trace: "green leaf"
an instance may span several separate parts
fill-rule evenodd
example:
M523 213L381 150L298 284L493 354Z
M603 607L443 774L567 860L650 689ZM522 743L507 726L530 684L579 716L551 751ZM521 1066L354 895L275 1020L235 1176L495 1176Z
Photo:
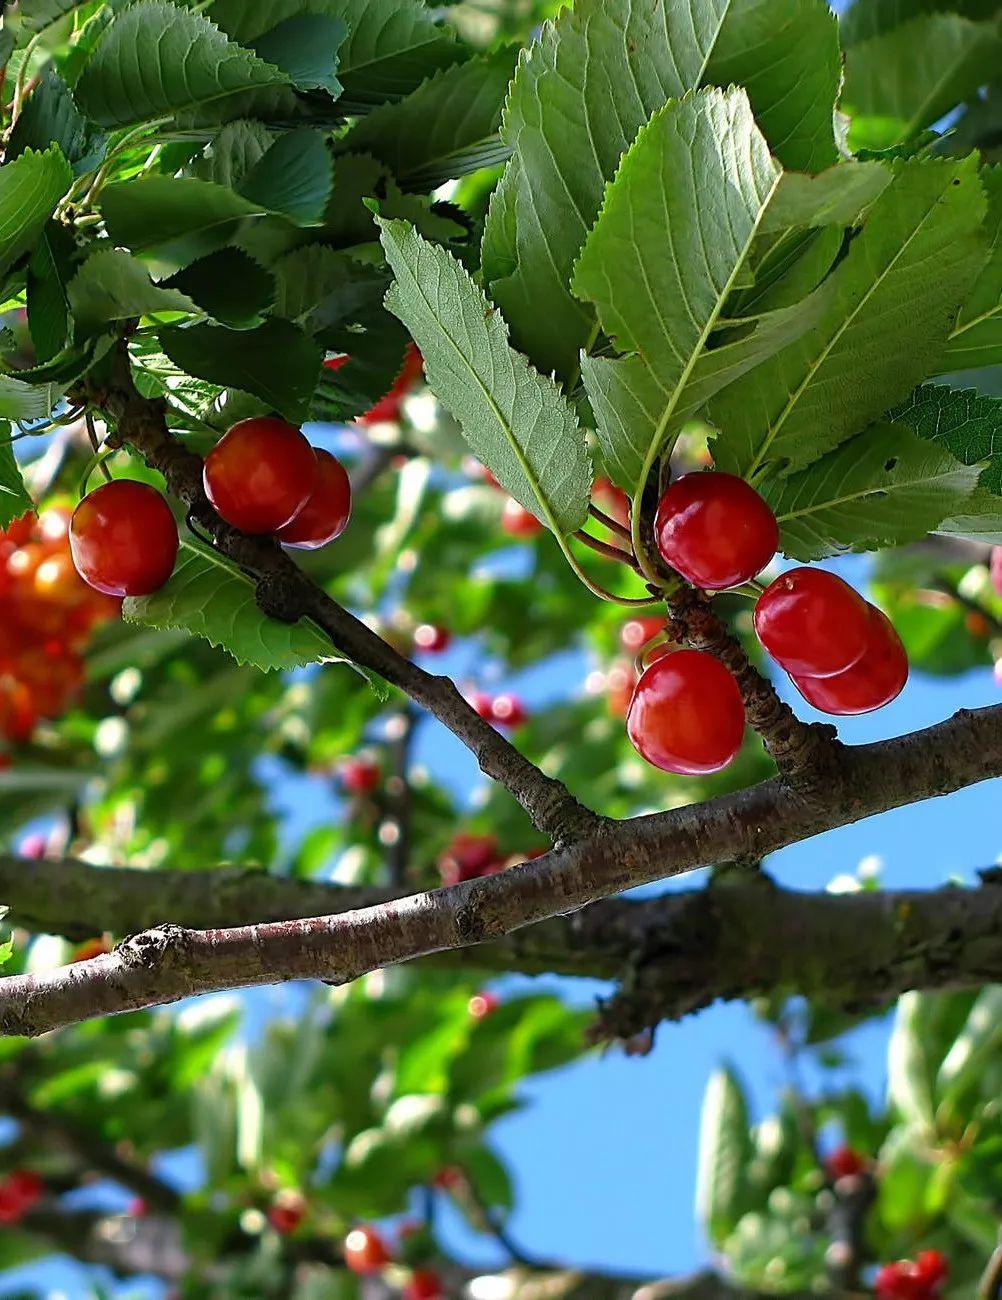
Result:
M212 13L219 25L239 42L251 43L272 27L304 12L329 14L343 21L348 33L339 53L339 76L344 88L339 106L349 113L363 112L375 105L407 95L427 77L463 58L464 52L451 33L437 22L432 11L419 0L266 0L250 5L244 0L215 0Z
M912 991L904 994L899 1000L893 1029L888 1048L888 1100L909 1125L923 1129L934 1128L935 1106L934 1078L942 1053L938 1029L941 1018L941 1006L936 995Z
M830 225L847 226L859 224L864 214L882 193L893 178L893 172L886 164L875 161L840 163L814 176L791 172L785 173L780 180L775 196L762 223L762 233L767 234L802 228L812 228Z
M844 48L887 31L904 23L922 13L946 11L962 14L969 18L988 18L997 10L997 0L857 0L840 17L840 37Z
M104 155L107 140L79 112L67 85L51 65L41 73L38 84L26 101L13 128L6 154L6 161L10 162L28 149L44 149L52 144L58 145L77 176L96 167Z
M734 1228L744 1208L745 1196L745 1172L751 1153L748 1107L741 1084L731 1069L716 1070L711 1076L704 1096L701 1114L696 1199L697 1219L713 1243L720 1245Z
M582 0L545 27L519 65L506 106L502 135L517 156L502 204L493 205L484 238L484 273L492 294L508 318L515 341L540 368L573 374L594 326L593 313L569 292L572 268L598 212L606 185L644 122L670 98L711 82L716 49L720 49L719 77L751 79L750 42L754 42L754 67L771 70L768 78L756 77L750 100L757 115L768 118L783 152L788 148L794 166L816 148L815 124L821 121L829 136L838 72L837 32L826 6L818 0L700 0L685 4L642 4L635 0ZM513 272L495 258L494 249L511 251L514 236L518 262ZM817 166L835 161L834 145L817 151ZM821 94L814 68L824 67L828 90ZM499 234L492 226L502 218L507 228Z
M791 469L802 467L857 432L910 392L940 355L954 317L984 259L979 226L985 206L973 159L962 162L928 161L899 164L896 177L873 206L860 234L852 241L847 255L815 294L824 305L820 324L712 399L709 414L721 432L714 446L718 466L749 478L769 463Z
M324 140L318 132L304 128L281 135L241 179L239 189L244 198L265 210L276 212L301 224L317 223L321 220L331 195L333 180L332 160Z
M958 104L974 96L983 83L993 78L1002 62L1002 25L997 21L977 23L955 13L924 14L888 32L855 45L848 51L845 82L841 107L852 118L849 139L853 148L883 149L910 139Z
M945 352L937 368L938 373L983 367L1002 363L1002 166L985 167L980 173L989 204L986 226L991 243L988 259L958 317Z
M28 250L34 248L45 225L72 182L70 167L56 144L42 152L27 149L16 159L0 168L0 273L5 272Z
M64 348L69 336L69 303L67 286L74 272L75 241L69 229L61 223L49 221L28 264L26 282L28 323L37 358L42 364L51 360Z
M791 558L807 561L847 552L873 550L914 541L936 528L944 518L959 513L974 489L981 468L965 466L943 448L921 438L904 425L878 423L798 473L783 479L773 479L761 484L762 494L772 507L781 528L781 551Z
M387 166L404 189L427 191L476 169L495 165L507 159L509 150L500 140L499 129L505 95L515 67L516 51L509 46L438 72L405 99L376 108L349 131L338 147L373 155Z
M69 302L78 338L97 332L109 322L165 312L198 313L198 307L191 299L175 289L161 287L153 283L146 268L129 253L119 249L105 248L91 253L68 286Z
M686 390L745 260L781 174L755 124L744 92L711 89L664 106L641 131L623 161L578 262L572 286L576 294L595 303L602 328L620 350L640 354L621 362L584 361L581 374L597 417L604 458L638 492L667 434L676 426ZM655 421L636 419L616 395L616 376L630 389L641 387L654 398ZM642 369L650 372L646 381L638 376Z
M103 34L82 72L76 88L77 101L88 117L104 126L130 125L170 115L181 110L193 109L247 89L285 84L289 75L229 40L217 27L201 15L160 0L140 0L119 12Z
M307 619L291 625L267 618L256 605L253 581L213 550L196 539L183 538L174 574L167 584L151 596L126 598L122 608L125 620L162 629L184 629L229 652L240 664L249 664L264 671L291 668L311 663L344 662L318 627Z
M336 98L340 94L341 86L336 75L339 48L345 38L347 30L342 19L321 14L300 14L289 18L259 36L253 43L254 52L266 62L285 71L292 83L300 90L323 89Z
M426 241L404 222L382 222L382 243L396 281L387 294L387 306L405 325L423 355L430 386L459 422L476 455L488 465L508 492L562 535L581 527L587 514L592 477L586 442L573 411L553 381L536 373L521 355L510 348L506 323L452 255Z
M221 323L235 327L258 323L262 312L274 302L275 280L271 274L239 248L227 247L194 262L163 282L161 287L177 290L190 298L205 312Z
M307 325L312 333L353 321L381 304L389 279L385 271L354 259L349 254L315 244L293 250L275 263L273 267L276 283L274 314Z
M937 1094L948 1103L954 1102L971 1085L976 1085L984 1079L985 1070L996 1061L1002 1042L1002 986L989 986L979 992L966 1022L944 1058L937 1076Z
M102 192L100 204L110 238L115 242L137 251L145 250L194 234L233 227L244 218L264 215L268 209L259 202L253 202L229 188L206 181L188 178L147 177L107 186Z
M159 332L160 343L168 357L187 374L227 387L238 388L259 398L291 421L298 422L307 417L322 362L323 351L308 335L287 320L271 319L251 330L230 330L218 325L198 324L187 327L164 327Z
M14 454L13 446L9 440L11 433L10 425L5 421L0 421L0 528L4 528L27 511L33 509L33 503L25 488Z
M191 170L195 178L237 190L246 174L261 160L273 143L273 133L259 121L238 119L223 126L192 165Z
M1002 399L982 394L976 389L956 390L937 383L918 387L905 402L889 411L886 418L906 425L923 438L946 448L964 465L976 465L988 461L980 480L982 489L1002 496Z
M10 375L0 373L0 418L28 421L46 418L50 415L64 393L65 387L53 382L30 383Z

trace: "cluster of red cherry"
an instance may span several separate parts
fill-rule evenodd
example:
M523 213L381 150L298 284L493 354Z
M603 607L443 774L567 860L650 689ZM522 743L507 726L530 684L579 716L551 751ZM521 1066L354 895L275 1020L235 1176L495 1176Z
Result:
M13 744L28 742L40 718L56 719L66 711L85 679L82 653L95 626L116 616L119 603L90 590L78 577L71 560L68 541L69 510L54 504L40 513L25 515L0 532L0 626L4 627L0 653L0 733Z
M905 1259L884 1265L879 1271L875 1280L875 1294L879 1300L938 1300L949 1274L949 1261L941 1251L932 1249L921 1251L914 1260Z
M833 573L801 567L780 575L759 597L754 616L755 630L763 646L786 671L805 699L822 712L842 716L866 713L890 703L903 689L908 673L908 660L902 642L887 617ZM740 749L744 732L744 709L738 685L730 671L716 658L700 650L682 649L664 653L646 668L636 686L627 719L628 735L642 756L663 770L689 775L711 773L726 767ZM654 535L663 560L694 586L708 592L736 587L751 581L774 557L779 541L778 523L769 506L747 482L733 475L713 471L689 473L668 487L658 504Z
M423 376L423 360L420 352L411 341L406 348L401 370L390 389L368 411L357 417L357 423L368 426L380 423L399 423L403 401ZM350 354L341 354L329 357L323 363L324 368L335 373L350 360Z
M25 1214L41 1201L45 1190L42 1178L32 1170L20 1169L11 1172L0 1180L0 1225L13 1225L21 1221Z

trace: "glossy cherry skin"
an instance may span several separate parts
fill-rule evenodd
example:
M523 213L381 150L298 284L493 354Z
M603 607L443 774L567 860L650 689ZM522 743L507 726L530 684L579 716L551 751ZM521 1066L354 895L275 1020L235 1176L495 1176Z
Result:
M832 1152L825 1162L826 1171L832 1180L836 1181L842 1178L857 1177L866 1171L868 1163L865 1157L847 1145L843 1145Z
M76 508L71 519L69 535L71 555L77 571L87 584L100 592L117 597L147 595L162 587L172 575L179 545L177 525L167 502L156 490L147 484L121 479L105 483L86 496Z
M523 702L516 696L509 693L502 693L492 699L490 713L491 721L496 725L512 729L522 726L528 720L529 714Z
M850 716L870 712L885 706L898 696L907 682L909 667L907 653L895 629L882 611L868 604L869 634L864 654L849 668L838 674L825 678L793 676L792 680L805 699L816 709L834 716Z
M638 752L654 766L676 774L693 775L717 772L727 766L739 751L743 740L745 719L742 699L735 678L723 664L703 651L683 649L660 658L645 670L636 686L627 719L627 733Z
M950 1266L947 1256L941 1251L934 1249L920 1251L915 1260L915 1268L920 1277L934 1288L938 1288L949 1276Z
M382 775L379 765L370 759L356 757L344 759L339 765L338 773L342 787L348 793L359 796L372 793L380 784Z
M358 422L364 425L369 425L381 422L398 422L404 398L419 383L423 373L423 358L414 343L408 343L403 360L401 370L389 391L366 412L358 418Z
M920 1277L914 1264L906 1260L902 1260L883 1266L879 1271L875 1280L875 1294L878 1300L931 1300L935 1293L926 1280Z
M634 654L665 629L666 621L663 617L642 617L638 616L626 622L623 626L620 633L620 642L623 649Z
M475 1020L480 1021L493 1013L501 1004L500 996L491 991L484 991L470 997L468 1004L468 1010L471 1017Z
M423 1269L416 1269L413 1273L402 1294L402 1300L444 1300L445 1294L441 1280L434 1271Z
M797 676L826 677L845 671L861 657L869 641L869 617L865 600L839 577L827 571L801 567L783 574L770 585L758 600L754 616L755 630L763 646L786 671Z
M415 648L418 652L426 654L435 654L445 652L449 647L452 640L451 633L444 627L432 624L420 624L415 630L413 639Z
M295 548L311 550L319 548L338 538L349 522L352 501L350 481L346 470L339 460L326 450L315 449L317 475L315 485L308 499L290 523L279 529L276 535L279 541Z
M538 518L513 498L509 498L505 503L502 513L501 525L504 532L510 536L518 538L533 538L543 531L544 526Z
M372 1274L381 1271L391 1260L390 1252L383 1238L375 1228L364 1226L349 1231L344 1244L345 1265L352 1271L360 1275Z
M290 523L304 506L314 490L318 474L317 458L312 447L299 429L276 417L254 417L235 423L211 450L205 460L203 479L206 494L219 515L228 523L248 534L273 533Z
M752 579L774 558L780 536L774 514L762 497L744 480L726 473L709 471L689 473L670 485L660 499L655 520L655 539L663 559L692 584L707 591L737 586Z

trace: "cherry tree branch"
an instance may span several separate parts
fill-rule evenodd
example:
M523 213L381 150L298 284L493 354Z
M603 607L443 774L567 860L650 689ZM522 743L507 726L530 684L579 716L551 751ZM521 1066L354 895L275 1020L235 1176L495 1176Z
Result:
M134 386L127 349L123 341L114 356L113 377L107 388L87 394L112 419L116 432L110 444L128 442L140 452L148 464L160 471L193 520L219 551L255 577L258 603L267 615L289 623L310 617L329 637L334 647L353 661L372 670L439 719L472 751L484 773L503 785L526 810L536 827L559 844L599 830L602 820L579 804L561 783L545 775L471 707L450 679L430 674L400 654L325 593L271 538L247 536L226 524L213 510L202 488L202 459L173 438L167 426L165 402L143 397Z
M590 902L641 884L719 862L758 860L771 851L886 810L930 798L1002 774L1002 707L962 712L933 727L896 739L839 751L828 772L826 800L803 797L777 779L697 805L603 826L598 832L496 875L335 915L211 929L165 925L128 939L112 953L60 969L0 979L0 1033L34 1035L90 1018L166 1003L198 993L298 978L345 983L382 966L497 939L534 922L570 913Z

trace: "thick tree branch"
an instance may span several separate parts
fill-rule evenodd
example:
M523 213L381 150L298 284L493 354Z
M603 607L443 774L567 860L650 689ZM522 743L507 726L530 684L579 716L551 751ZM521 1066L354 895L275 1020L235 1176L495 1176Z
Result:
M218 550L257 578L257 601L267 615L290 623L308 616L328 634L334 647L353 661L367 667L404 692L450 729L474 754L483 772L503 785L520 802L538 828L559 844L598 831L602 820L581 806L561 783L543 774L492 726L481 719L448 678L434 676L401 655L326 594L271 538L246 536L223 522L212 508L202 489L202 459L175 441L167 427L165 403L143 397L133 383L127 350L123 344L115 355L113 381L106 389L87 394L111 419L116 429L114 441L131 443L151 466L159 470L198 528L211 537Z
M623 822L499 874L337 915L219 929L188 929L170 924L127 940L114 953L49 972L0 980L0 1032L33 1035L89 1018L165 1003L198 993L294 978L318 978L341 984L379 967L432 953L493 940L538 921L572 912L589 902L640 884L722 861L757 860L776 849L877 813L938 795L1002 774L1002 707L959 713L934 727L892 740L840 751L829 772L826 801L802 798L777 779L709 802Z

